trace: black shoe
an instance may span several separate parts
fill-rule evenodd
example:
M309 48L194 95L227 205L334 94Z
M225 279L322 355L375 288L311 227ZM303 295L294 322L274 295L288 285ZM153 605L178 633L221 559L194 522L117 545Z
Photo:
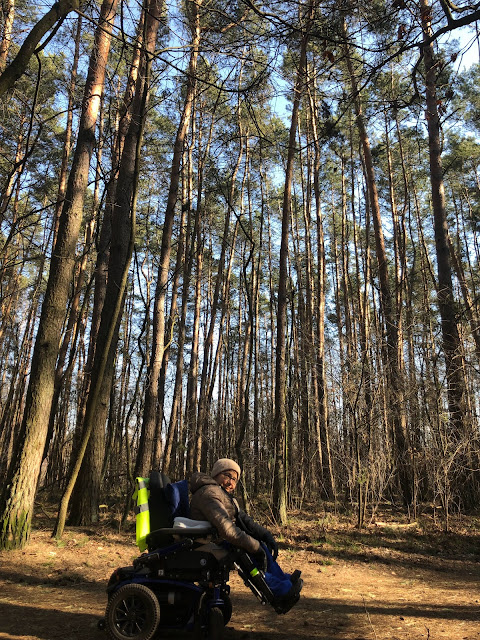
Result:
M294 584L299 580L301 575L301 571L297 570L296 570L291 574L290 579L293 585Z
M300 593L303 587L303 580L299 577L301 572L297 571L296 574L296 580L292 583L292 587L286 595L276 598L272 604L273 607L278 614L285 614L299 601L300 597Z

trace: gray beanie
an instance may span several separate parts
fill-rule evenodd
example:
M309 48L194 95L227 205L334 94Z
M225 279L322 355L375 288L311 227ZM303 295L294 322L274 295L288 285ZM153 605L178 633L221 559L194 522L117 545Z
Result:
M221 458L215 462L211 471L211 475L214 479L218 474L225 471L232 470L237 471L239 478L241 473L241 468L234 460L226 458Z

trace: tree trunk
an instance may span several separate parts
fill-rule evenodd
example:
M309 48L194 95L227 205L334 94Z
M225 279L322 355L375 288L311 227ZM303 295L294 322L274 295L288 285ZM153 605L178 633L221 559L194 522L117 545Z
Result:
M158 398L158 413L156 423L156 429L154 447L154 452L152 458L152 469L159 469L161 461L161 433L165 412L164 401L165 403L165 389L170 350L170 346L174 338L174 332L178 310L178 291L179 283L185 257L185 227L186 211L182 205L179 226L179 234L175 267L172 285L172 291L168 322L166 332L166 341L160 374ZM168 461L164 463L168 469L170 465L170 457L172 452L173 440L173 432L170 431L170 421L165 442L164 461L167 457L167 448L169 448L168 457ZM180 359L183 359L183 344L182 347ZM172 425L176 423L175 420Z
M95 351L89 396L87 401L84 431L79 451L75 454L75 463L69 483L62 498L61 509L55 535L60 538L63 529L61 519L66 512L71 491L75 488L75 497L70 522L74 524L89 524L97 520L105 445L105 427L111 395L119 328L123 312L128 275L135 237L136 219L136 200L139 177L139 165L149 94L150 70L163 8L163 0L150 0L145 7L144 49L142 49L132 107L132 115L122 151L112 219L112 232L106 289L97 341L101 348ZM76 473L79 473L79 481L76 485Z
M144 35L144 23L145 13L142 9L137 30L136 44L131 64L125 93L120 108L117 130L113 147L111 172L106 191L104 211L97 248L97 256L94 277L94 292L93 307L90 325L90 332L88 353L83 375L83 380L77 413L76 428L73 440L73 452L78 449L84 422L86 406L95 354L102 312L106 294L112 230L112 220L115 204L115 199L119 168L126 136L128 132L132 116L133 101L140 62L140 53L143 47Z
M325 315L326 293L326 263L322 213L321 206L321 195L319 178L321 167L321 150L318 136L315 105L311 91L309 91L309 102L314 148L313 185L315 202L317 246L317 288L314 305L313 293L307 289L308 301L308 310L311 317L310 323L311 329L311 344L315 345L315 337L313 333L313 317L316 313L317 326L316 337L316 353L314 359L316 366L313 374L317 410L314 418L315 424L319 460L321 464L321 475L323 488L328 499L335 498L335 488L330 447L330 438L328 426L328 406L327 385L325 367ZM312 263L310 241L308 247L308 264ZM311 266L309 279L313 279L313 265ZM306 222L307 230L311 229L309 218Z
M198 378L199 345L201 291L201 282L203 267L203 234L201 217L202 213L200 201L201 195L200 190L197 194L198 200L193 234L194 242L195 266L195 286L190 363L188 371L185 404L185 424L188 439L186 469L188 474L198 471L195 452L196 452L197 418Z
M65 131L65 140L62 155L62 161L59 176L59 182L55 212L54 237L54 244L55 244L58 232L58 227L60 219L60 215L65 201L68 173L68 165L71 149L72 132L76 82L80 49L82 25L82 16L78 16L75 38L75 48L68 91L67 121Z
M30 533L32 513L36 487L47 433L54 385L56 360L59 346L58 341L64 320L73 274L78 236L81 222L90 161L95 143L95 128L105 74L106 63L110 45L110 36L115 14L116 0L105 0L89 66L77 143L67 188L65 205L61 214L55 250L52 254L49 276L36 338L19 446L10 468L7 481L0 504L2 527L0 534L0 548L22 548L26 543Z
M11 43L12 30L15 12L15 0L7 0L4 4L2 13L4 14L3 28L1 33L0 44L0 74L3 72L6 66L7 58Z
M158 382L163 359L165 340L165 300L167 292L173 225L177 200L181 163L185 138L189 126L196 85L196 72L201 34L199 11L202 1L195 2L188 0L193 12L192 25L192 36L191 50L186 82L186 94L182 114L175 139L171 169L169 190L164 220L158 277L155 295L155 301L153 321L153 333L152 356L148 367L142 431L136 466L136 475L150 470L152 450L156 424L156 416L158 400Z
M400 310L396 310L390 287L388 268L388 260L385 248L381 214L372 155L364 118L351 55L348 45L345 45L345 54L354 100L357 126L362 146L369 200L373 221L378 272L380 287L380 298L386 331L386 341L385 350L387 385L389 396L389 406L392 413L393 430L395 438L395 456L398 469L400 486L405 504L410 505L412 500L413 492L412 464L410 447L408 439L403 382L403 368L400 360L399 337L399 318ZM345 24L344 32L346 39L348 36Z
M454 297L450 256L441 152L440 131L441 127L436 95L437 63L434 53L433 44L429 40L432 33L431 24L431 7L426 0L420 0L421 17L425 43L423 47L423 52L426 76L426 111L428 131L430 175L437 265L438 289L437 293L439 309L441 318L443 349L445 357L449 414L452 434L455 439L459 439L466 434L465 413L465 385L463 375L463 360L460 345L460 339L456 319L457 307Z
M183 250L184 254L183 261L181 313L179 321L177 341L177 356L173 396L162 467L162 471L168 475L172 473L174 467L172 456L177 453L174 447L175 434L178 433L177 444L182 441L178 422L181 420L182 381L183 377L183 355L185 340L189 286L191 274L192 262L190 258L190 244L184 240L190 237L191 225L191 192L189 186L189 178L186 174L184 161L182 204L182 209L187 212L186 228L181 237L184 245ZM183 462L179 475L183 475Z
M294 95L289 137L287 161L282 210L282 221L280 255L278 289L277 328L277 336L275 374L275 402L274 429L276 441L276 451L274 481L274 512L281 525L285 524L287 519L286 470L286 335L287 313L288 247L291 212L291 201L294 161L296 153L296 136L299 107L304 88L306 64L306 55L309 33L313 18L314 10L312 1L308 8L307 24L301 40L299 61L294 89Z

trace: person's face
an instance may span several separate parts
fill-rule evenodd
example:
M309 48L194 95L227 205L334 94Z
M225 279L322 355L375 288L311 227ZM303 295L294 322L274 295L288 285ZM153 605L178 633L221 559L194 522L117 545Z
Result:
M215 477L216 482L229 493L233 493L237 484L238 480L238 473L234 470L227 470L224 472L222 472Z

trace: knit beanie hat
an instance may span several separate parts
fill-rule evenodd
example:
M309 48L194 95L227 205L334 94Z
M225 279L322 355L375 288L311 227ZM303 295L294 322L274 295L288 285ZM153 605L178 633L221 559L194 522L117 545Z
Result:
M241 469L239 465L233 460L226 458L221 458L215 462L212 468L211 473L211 477L215 478L219 474L224 471L233 470L237 472L239 477L241 473Z

